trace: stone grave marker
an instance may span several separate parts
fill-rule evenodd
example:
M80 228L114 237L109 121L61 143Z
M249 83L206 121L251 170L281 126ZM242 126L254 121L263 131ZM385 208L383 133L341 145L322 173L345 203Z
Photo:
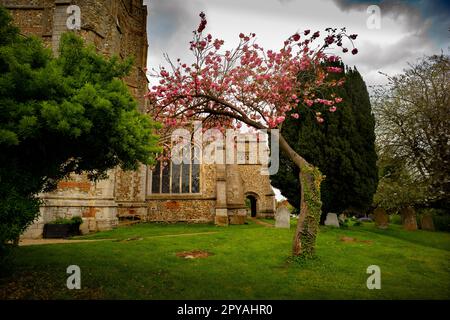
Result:
M275 227L278 228L290 228L290 213L288 209L286 207L282 206L277 209L277 210L275 218L276 220Z
M388 228L389 222L389 217L384 209L380 207L379 207L374 210L373 218L374 217L375 224L378 228L383 229L384 229Z
M422 216L421 223L421 228L422 230L435 231L435 229L432 215L430 214L425 214Z
M336 213L328 213L325 221L325 225L328 226L332 226L340 228L339 227L339 223L338 218Z
M417 230L417 222L415 210L410 206L403 208L400 210L400 214L402 218L402 222L404 229L410 231Z

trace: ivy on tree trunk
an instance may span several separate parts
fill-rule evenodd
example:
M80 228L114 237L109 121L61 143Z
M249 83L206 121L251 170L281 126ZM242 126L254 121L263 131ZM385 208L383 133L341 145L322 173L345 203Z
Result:
M300 168L300 201L301 207L293 243L293 255L308 258L313 257L315 250L315 243L320 221L321 208L320 185L323 179L323 177L318 168L315 167L309 164L305 161Z

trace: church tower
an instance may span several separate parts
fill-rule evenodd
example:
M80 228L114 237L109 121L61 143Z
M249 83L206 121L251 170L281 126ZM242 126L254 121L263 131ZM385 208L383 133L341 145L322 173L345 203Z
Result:
M148 47L146 30L147 24L147 7L143 4L143 0L0 0L0 4L10 10L16 24L24 35L34 35L42 38L47 47L51 48L56 55L58 50L61 34L70 31L77 32L86 42L94 45L99 52L107 56L117 55L122 58L133 57L135 62L132 71L125 81L143 109L144 101L143 97L146 92L146 80L145 71ZM79 27L75 27L77 17L80 23Z

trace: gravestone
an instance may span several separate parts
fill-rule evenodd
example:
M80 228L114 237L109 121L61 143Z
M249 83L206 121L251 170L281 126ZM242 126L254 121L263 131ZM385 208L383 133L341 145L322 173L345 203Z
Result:
M339 227L339 223L338 218L336 213L328 213L325 221L325 225L328 226L332 226L340 228Z
M414 208L410 206L406 207L405 207L400 210L400 214L402 218L402 223L405 230L412 231L417 230L417 223L416 214Z
M389 222L389 217L386 212L385 209L379 207L374 210L374 215L373 213L375 224L376 226L381 229L385 229L388 228Z
M275 226L277 228L290 228L290 213L288 209L286 207L282 206L277 209L275 217L276 221Z
M421 229L423 230L434 231L435 229L433 221L433 218L431 214L426 214L422 216L421 223Z

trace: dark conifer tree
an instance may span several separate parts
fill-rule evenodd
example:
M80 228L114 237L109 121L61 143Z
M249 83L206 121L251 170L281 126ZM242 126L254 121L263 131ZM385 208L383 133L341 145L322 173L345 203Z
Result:
M324 122L320 124L316 122L316 115L305 105L298 120L290 116L283 124L282 131L284 136L305 159L319 168L326 177L321 186L322 207L323 211L322 218L329 212L341 212L347 210L359 212L364 212L371 205L373 196L376 190L378 181L376 162L377 158L375 150L374 118L372 114L368 91L363 79L356 69L346 68L344 76L346 83L335 91L336 95L344 99L333 114L326 110L323 111ZM280 169L277 175L271 176L272 185L280 190L281 192L295 208L299 210L298 169L285 155L280 155ZM341 62L336 65L344 68Z

